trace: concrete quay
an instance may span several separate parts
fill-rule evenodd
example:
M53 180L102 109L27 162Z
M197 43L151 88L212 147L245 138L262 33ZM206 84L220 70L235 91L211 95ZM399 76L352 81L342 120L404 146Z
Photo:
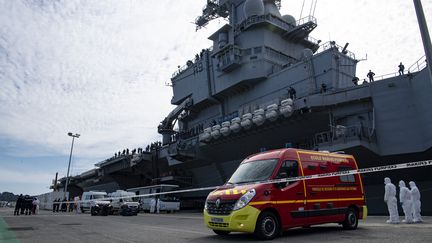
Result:
M47 211L41 211L39 215L24 216L13 216L13 209L0 208L0 243L13 243L17 242L28 243L39 242L43 243L84 242L122 242L126 243L139 242L242 242L257 241L252 234L233 233L227 236L217 236L209 229L205 227L201 212L182 212L174 214L140 214L136 216L121 216L117 215L103 216L91 216L87 214L65 213L54 213ZM353 231L347 231L337 224L328 224L303 228L291 229L271 242L393 242L432 242L432 217L424 217L425 222L420 224L404 224L390 225L385 223L386 217L380 216L371 216L364 220L360 220L358 229Z

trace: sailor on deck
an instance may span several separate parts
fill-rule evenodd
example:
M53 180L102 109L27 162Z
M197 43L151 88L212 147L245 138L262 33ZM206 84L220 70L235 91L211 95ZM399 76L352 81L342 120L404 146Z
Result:
M375 73L370 70L369 71L367 75L368 79L369 77L369 82L374 82L374 79Z
M289 87L288 92L290 98L294 100L295 98L296 100L296 91L293 87Z
M405 68L403 64L402 63L401 61L398 67L399 67L399 75L404 75L404 70Z

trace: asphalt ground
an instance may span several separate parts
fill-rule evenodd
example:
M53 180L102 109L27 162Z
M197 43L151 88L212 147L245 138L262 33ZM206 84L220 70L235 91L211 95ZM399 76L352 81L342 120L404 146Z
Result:
M39 215L22 216L13 216L13 209L0 208L0 242L10 243L21 242L39 242L43 243L58 242L102 242L106 243L115 242L239 242L259 241L252 235L240 233L233 233L227 236L218 236L205 227L201 213L183 212L172 214L140 214L136 216L121 216L117 215L105 216L91 216L87 214L65 213L54 213L47 211L41 211ZM360 220L358 229L353 231L344 230L338 224L326 224L305 229L299 228L289 230L271 242L400 242L432 242L432 217L424 217L425 222L420 224L403 224L391 225L384 223L387 218L379 216L371 216L364 220Z

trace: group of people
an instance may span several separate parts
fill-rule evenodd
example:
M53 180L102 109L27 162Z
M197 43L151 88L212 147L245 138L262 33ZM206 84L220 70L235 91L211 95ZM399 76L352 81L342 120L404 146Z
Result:
M119 151L117 154L116 152L113 158L116 158L127 155L141 154L145 151L141 148L137 148L136 150L136 148L132 150L129 150L129 148L127 148L122 151L123 152Z
M161 147L162 145L163 144L159 141L152 143L145 148L146 149L141 148L137 148L130 150L127 148L122 151L116 152L113 156L106 160L108 161L113 160L117 158L123 157L131 155L139 154L143 154L145 152L151 152L151 151Z
M150 202L150 213L155 213L159 214L160 212L160 204L161 202L159 198L152 198Z
M195 58L193 60L189 60L186 62L186 66L189 67L193 66L195 64L193 63L198 63L203 57L206 52L208 52L208 50L203 48L199 54L195 54ZM187 69L183 67L183 68L179 65L177 66L178 70L172 75L175 76L181 73Z
M32 197L28 195L22 196L24 195L20 194L17 199L15 207L14 214L16 216L23 215L27 215L36 214L39 210L39 206L40 202L37 197Z
M53 212L71 212L74 210L75 206L73 202L68 202L66 198L63 198L63 200L60 198L53 200Z
M158 149L162 147L162 143L161 141L157 141L152 143L146 147L146 152L150 152L150 151Z
M406 186L405 182L401 180L399 183L399 200L403 210L406 219L402 220L403 223L418 223L422 222L421 213L421 203L420 199L421 197L420 192L415 183L416 182L410 181L409 184L409 190ZM384 179L385 189L384 201L387 205L390 217L386 222L394 224L400 223L399 218L398 208L397 206L396 189L395 185L391 183L391 179L387 177Z
M369 71L367 74L368 79L369 77L369 82L374 82L374 79L375 73L370 70ZM399 75L404 75L405 66L404 66L401 61L400 64L398 66L399 69L398 70ZM354 78L353 81L354 83Z

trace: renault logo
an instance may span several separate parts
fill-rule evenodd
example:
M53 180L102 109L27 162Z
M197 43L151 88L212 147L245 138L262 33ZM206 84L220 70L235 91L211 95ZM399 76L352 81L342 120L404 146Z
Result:
M216 208L219 208L220 206L220 199L217 199L215 203Z

